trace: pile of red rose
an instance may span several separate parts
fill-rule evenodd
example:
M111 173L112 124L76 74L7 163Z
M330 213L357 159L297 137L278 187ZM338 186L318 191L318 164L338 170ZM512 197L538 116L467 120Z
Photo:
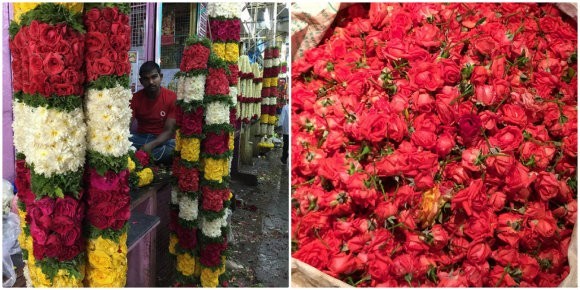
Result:
M425 286L483 287L536 286L558 286L570 271L567 253L577 216L577 31L553 5L523 4L428 3L424 4L374 3L353 5L340 13L325 40L292 64L292 224L293 256L341 280L360 287Z

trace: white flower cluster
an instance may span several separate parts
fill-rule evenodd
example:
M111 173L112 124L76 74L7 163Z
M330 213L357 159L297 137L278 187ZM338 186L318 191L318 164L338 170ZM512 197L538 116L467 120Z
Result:
M16 148L25 155L29 164L33 164L35 172L50 177L55 174L63 174L67 172L75 172L84 166L85 160L86 138L86 127L84 121L83 109L78 108L70 112L64 112L54 109L49 109L45 107L30 107L24 104L14 104L18 111L18 119L13 124L15 132L19 132Z
M224 103L220 102L210 102L206 107L206 114L205 118L206 124L210 125L215 124L230 124L230 109L228 105Z
M254 83L254 88L252 97L257 99L261 98L261 94L263 83L264 82L257 82L259 83ZM252 64L252 71L254 75L254 78L262 78L263 76L263 72L259 67L257 63ZM257 102L253 104L253 108L252 111L254 115L260 116L261 114L261 102Z
M237 105L237 102L238 90L237 86L230 86L229 89L229 94L231 98L233 105L232 107Z
M30 288L34 287L32 281L30 273L30 271L27 260L24 260L23 274L25 278L26 284L26 288Z
M234 18L240 18L241 12L241 2L214 2L212 3L208 3L207 9L209 17L213 18L220 17L224 17L229 19Z
M188 221L193 221L197 219L198 215L198 199L192 199L187 196L183 195L179 203L179 218L181 218Z
M191 77L187 77L183 76L178 79L177 96L177 100L184 100L184 102L189 103L192 101L202 101L204 96L205 91L206 75L198 75Z
M210 221L206 220L205 216L201 220L201 229L203 234L208 237L215 238L219 237L222 235L221 228L227 226L227 219L230 214L231 214L231 210L230 209L226 209L223 216L214 220Z
M33 107L30 107L21 102L14 100L13 103L13 121L12 126L14 134L13 139L16 151L24 153L25 149L24 148L26 144L26 136L31 133L26 131L30 130L27 122L29 121L32 115L31 111Z
M171 193L171 199L170 203L173 205L179 205L179 204L181 197L181 193L174 187L173 186Z
M263 98L262 103L262 104L267 105L276 105L277 103L277 98L275 97L266 97L268 98Z
M132 144L129 140L130 133L129 128L132 113L129 104L132 97L131 91L119 85L113 88L101 90L89 89L86 95L85 102L85 110L87 115L88 145L89 149L108 156L120 157L127 153Z

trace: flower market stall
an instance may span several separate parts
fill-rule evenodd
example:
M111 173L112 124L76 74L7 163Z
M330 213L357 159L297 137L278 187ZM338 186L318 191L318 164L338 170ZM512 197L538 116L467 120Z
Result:
M316 25L296 23L293 40L292 85L292 257L298 260L292 271L307 269L303 262L318 270L302 270L332 279L358 287L533 287L576 286L576 268L577 176L577 24L554 4L470 3L378 3L336 4L337 13L319 5L298 3L292 6L296 19L316 19Z

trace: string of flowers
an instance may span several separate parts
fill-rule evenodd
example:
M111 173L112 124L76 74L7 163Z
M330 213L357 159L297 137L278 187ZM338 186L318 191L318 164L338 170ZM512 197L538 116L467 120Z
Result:
M151 155L147 152L142 150L133 151L134 148L130 148L128 161L129 179L129 186L131 190L136 190L139 188L146 186L150 184L154 181L155 177L158 167L154 165Z
M81 69L84 52L84 32L80 18L81 5L69 4L42 3L18 8L20 17L11 23L9 30L13 72L15 148L18 152L17 175L20 203L20 217L24 220L23 227L24 236L19 236L25 261L25 274L29 279L27 285L37 287L82 287L85 263L84 244L81 228L85 212L81 199L83 192L81 184L85 158L86 134L82 104L84 73Z
M261 95L263 83L263 72L257 62L252 65L252 72L254 76L253 83L254 87L252 91L253 107L252 111L253 113L252 118L257 120L261 114L261 107L262 97Z
M261 93L262 98L261 109L261 115L260 119L261 123L261 129L260 131L262 135L273 135L276 124L276 111L277 97L278 75L280 70L279 63L279 47L269 47L265 49L264 56L263 87Z
M240 105L240 114L241 122L248 124L253 118L255 114L254 110L254 100L253 96L254 84L254 76L248 55L242 55L238 62L240 69L240 93L238 97Z
M84 101L87 127L87 166L85 174L86 191L84 197L87 207L86 221L87 245L87 261L85 287L125 287L127 272L127 250L128 220L130 216L129 150L131 146L129 129L131 117L130 101L132 96L129 84L129 74L131 69L128 59L128 52L130 48L131 30L129 23L130 8L128 4L87 4L83 20L87 30L85 49L85 66L87 78L87 89Z
M173 165L173 175L177 178L171 194L170 231L170 239L169 252L177 257L178 283L185 285L195 285L199 280L201 269L199 261L199 250L197 241L198 231L198 217L200 189L200 173L201 165L200 161L201 141L204 137L203 132L204 99L206 83L209 79L208 61L211 49L211 42L207 39L199 39L191 37L186 40L186 45L179 71L176 75L178 82L176 114L177 129L175 155Z

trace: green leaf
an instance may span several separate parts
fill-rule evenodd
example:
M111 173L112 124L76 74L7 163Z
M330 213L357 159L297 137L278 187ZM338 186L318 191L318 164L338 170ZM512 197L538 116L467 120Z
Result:
M91 239L96 239L100 237L113 241L118 244L121 236L128 231L129 227L129 223L127 222L120 230L116 230L109 228L102 230L98 228L91 225L88 228L88 237Z
M568 117L563 114L561 114L558 120L559 120L559 123L562 124L566 123L568 121Z
M67 271L70 276L77 278L75 279L80 279L83 275L78 271L81 269L81 265L85 264L85 253L81 252L81 253L71 260L59 262L59 261L53 258L46 258L42 260L37 260L37 265L41 268L42 272L50 279L51 283L58 272L61 269Z
M95 168L99 175L104 176L107 171L112 171L118 173L126 169L127 169L128 163L129 154L123 155L120 157L116 157L104 155L96 151L88 150L87 155L87 159L89 167Z
M31 107L37 108L38 107L46 107L49 109L55 109L62 112L69 112L82 107L82 97L73 95L69 96L58 96L54 95L47 98L39 94L26 94L20 91L14 93L14 99L19 102L21 102Z
M206 133L212 132L215 133L229 132L233 132L234 130L233 126L230 124L214 124L210 125L205 125L203 128L203 132Z
M227 75L231 74L230 73L228 65L225 60L223 60L220 58L212 51L212 52L210 55L208 62L208 67L213 68L221 68L225 70Z
M48 196L53 198L60 197L64 197L63 193L71 194L78 199L78 195L81 189L81 185L83 174L83 168L75 172L68 172L64 174L54 175L50 177L47 177L42 174L39 174L34 171L34 167L32 165L31 172L31 188L37 198L41 198L44 196Z
M126 89L130 89L130 84L129 75L118 76L116 75L103 75L99 77L94 81L88 83L88 89L92 89L101 90L114 88L118 86L121 86Z
M114 8L118 8L119 12L128 15L130 15L131 11L130 3L113 2L109 2L107 3L84 3L84 9L85 11L89 11L90 9L97 8L101 9L107 7Z
M470 64L467 64L466 66L461 69L461 72L462 80L469 80L471 77L472 73L474 69L474 66Z
M215 102L220 102L226 104L231 107L232 105L233 107L232 97L229 95L205 95L204 98L204 102L207 106L208 103Z
M484 17L480 19L476 22L475 27L479 26L480 25L486 21L486 17Z
M185 72L181 71L177 72L174 76L174 78L185 77L194 77L200 75L206 75L209 73L208 69L192 69L192 70Z
M576 74L576 71L571 67L569 67L562 76L561 78L563 82L570 83L572 79L573 79Z
M326 68L328 72L334 71L334 64L331 62L327 62Z
M212 43L210 39L203 37L205 38L200 38L196 35L191 35L186 39L185 44L186 46L190 46L196 44L200 44L206 47L211 49L212 45Z
M575 175L570 178L570 179L567 180L567 184L570 188L573 191L571 192L577 193L577 178Z
M21 15L20 27L29 25L34 20L44 23L47 23L53 25L60 23L65 23L73 29L81 33L85 33L82 17L81 13L74 13L63 6L56 3L47 3L49 2L40 4L35 8Z

